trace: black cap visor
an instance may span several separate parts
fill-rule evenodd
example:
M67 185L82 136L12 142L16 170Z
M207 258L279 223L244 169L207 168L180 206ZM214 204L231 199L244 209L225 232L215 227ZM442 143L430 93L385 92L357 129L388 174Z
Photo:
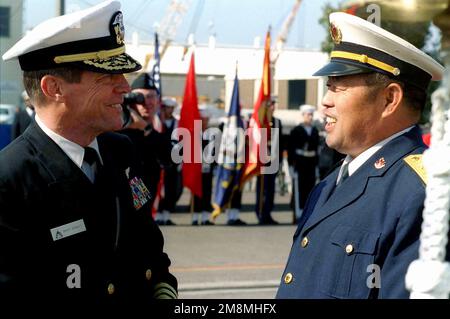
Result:
M371 68L346 62L342 62L333 60L323 67L314 73L313 76L337 76L352 75L366 73L375 72L375 70Z

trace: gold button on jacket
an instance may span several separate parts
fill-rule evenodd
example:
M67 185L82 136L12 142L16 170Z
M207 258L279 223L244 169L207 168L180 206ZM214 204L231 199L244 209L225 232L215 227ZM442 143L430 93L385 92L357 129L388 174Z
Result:
M293 275L290 273L288 273L285 275L284 282L287 284L291 283L293 279Z
M113 293L114 295L115 290L115 286L111 283L109 283L107 288L108 294L112 295Z
M152 276L152 272L151 269L147 269L145 275L147 280L150 280Z
M346 253L349 255L353 253L354 249L353 245L352 244L348 244L345 248Z
M304 248L308 245L309 241L310 240L306 237L304 237L301 242L301 247Z

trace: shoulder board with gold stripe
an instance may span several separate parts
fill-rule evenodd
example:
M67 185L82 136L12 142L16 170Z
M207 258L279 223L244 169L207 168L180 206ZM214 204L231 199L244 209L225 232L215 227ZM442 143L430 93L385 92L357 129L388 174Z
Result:
M420 178L425 185L427 184L427 175L424 167L422 157L423 159L423 154L412 154L402 159L406 162L406 163Z

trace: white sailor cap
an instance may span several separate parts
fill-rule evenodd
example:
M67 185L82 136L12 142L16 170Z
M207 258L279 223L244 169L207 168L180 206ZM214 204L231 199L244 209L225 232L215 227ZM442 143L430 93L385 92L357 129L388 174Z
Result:
M123 16L120 10L120 2L109 0L87 9L49 19L35 27L3 55L3 61L18 58L22 71L35 71L68 66L103 73L126 73L138 70L142 67L138 62L125 53Z
M166 107L177 107L178 105L178 104L175 98L171 97L163 97L161 102L161 106Z
M316 109L314 106L306 104L304 104L300 106L299 109L301 113L308 113L313 114Z
M320 76L338 76L372 72L378 72L387 75L396 80L413 85L426 91L430 80L441 80L445 69L432 58L408 42L397 36L363 19L346 13L339 12L330 14L330 31L334 44L334 48L330 55L330 62L313 75Z
M211 117L211 113L209 109L205 104L202 104L198 106L199 112L201 117L207 119L205 118L209 118Z

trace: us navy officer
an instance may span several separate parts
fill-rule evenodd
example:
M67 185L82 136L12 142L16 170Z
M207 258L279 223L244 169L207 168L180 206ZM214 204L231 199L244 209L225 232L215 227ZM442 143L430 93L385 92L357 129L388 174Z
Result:
M342 163L312 190L294 236L294 240L276 298L409 298L405 286L405 274L410 263L417 258L425 193L421 154L425 149L417 123L425 103L427 88L430 80L441 80L444 69L436 61L404 40L360 18L343 13L331 13L330 18L330 29L334 44L330 62L314 74L320 76L328 76L327 92L322 101L326 117L327 145L346 155Z
M300 107L301 115L303 119L302 123L293 128L290 133L288 147L288 162L294 172L292 198L291 202L294 209L294 224L299 219L302 213L309 194L316 183L316 170L318 163L318 157L319 135L318 129L313 124L313 115L315 111L315 106L305 104Z
M122 97L130 88L123 74L141 69L139 63L125 53L123 20L119 1L106 1L88 9L50 19L40 24L3 55L4 61L18 58L23 74L24 84L36 111L35 120L28 130L0 153L0 294L23 303L40 301L55 308L61 300L77 307L88 302L103 302L116 304L126 300L149 305L153 298L176 298L177 281L169 272L170 259L163 251L163 236L145 208L149 201L148 190L134 167L132 144L127 137L109 132L122 128Z

